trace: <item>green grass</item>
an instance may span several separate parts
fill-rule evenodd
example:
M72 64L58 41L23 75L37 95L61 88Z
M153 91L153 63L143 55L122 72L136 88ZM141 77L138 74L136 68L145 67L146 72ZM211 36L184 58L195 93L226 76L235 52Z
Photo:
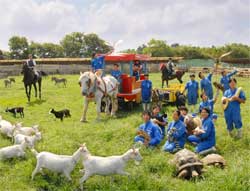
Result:
M39 124L42 135L42 139L36 146L37 151L49 151L54 153L71 155L78 147L80 143L86 142L87 147L93 155L105 156L122 154L133 145L133 140L137 127L142 123L141 114L141 107L136 108L131 112L118 112L118 118L113 119L103 113L101 122L95 122L96 115L95 108L95 104L91 103L87 115L88 123L79 123L82 114L83 98L80 93L80 89L77 83L79 75L67 75L68 84L66 88L62 87L57 87L51 82L50 77L43 79L42 96L42 101L35 99L32 94L31 104L27 104L27 100L22 82L22 77L16 77L16 83L10 88L4 88L3 80L0 80L0 114L5 119L13 123L23 121L25 126L30 126L35 124ZM223 170L215 168L208 168L206 173L199 180L187 181L181 180L174 177L174 167L168 162L173 158L172 154L160 152L161 146L152 150L143 148L141 152L143 160L139 166L135 166L133 162L129 162L126 170L131 173L131 177L115 175L113 182L109 177L95 176L89 179L85 184L85 190L110 190L114 191L123 190L150 190L158 191L202 190L208 191L225 190L250 190L250 148L250 133L249 100L241 106L243 122L243 138L240 140L233 140L227 134L223 114L219 103L216 104L215 109L219 116L216 126L217 147L220 154L223 155L227 162L227 167ZM20 191L25 190L77 190L79 186L78 182L81 175L79 171L82 167L81 163L78 164L72 174L73 182L68 182L64 177L46 170L46 175L37 174L33 182L31 179L31 174L36 164L36 159L28 149L26 159L16 159L0 162L0 190ZM67 108L71 110L72 118L66 118L63 122L54 119L54 116L48 114L50 108L60 109ZM25 106L25 119L15 118L9 113L3 112L7 106ZM248 99L250 94L249 79L238 78L238 86L242 86ZM160 87L160 74L153 74L149 76L152 79L154 87ZM11 145L11 141L4 136L0 136L0 147ZM166 110L169 116L169 121L171 121L171 114L175 107L171 106L167 106ZM214 76L212 80L219 81L219 76ZM184 77L185 83L188 79L187 73ZM188 148L193 149L191 145L186 145ZM178 83L175 80L170 83ZM160 145L164 145L165 140Z

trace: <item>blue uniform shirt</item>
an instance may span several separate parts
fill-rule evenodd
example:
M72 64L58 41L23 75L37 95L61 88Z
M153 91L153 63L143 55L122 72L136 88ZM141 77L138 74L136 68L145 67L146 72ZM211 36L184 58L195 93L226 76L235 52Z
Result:
M201 138L201 142L203 142L203 145L206 141L210 148L211 147L215 145L215 131L214 124L211 119L211 118L208 117L208 118L202 120L202 128L205 132L199 135L196 135Z
M174 121L169 124L167 131L168 132L173 128L177 129L176 130L172 135L173 136L175 141L177 141L180 147L184 147L186 136L186 129L185 125L182 121L178 120L179 121Z
M120 70L112 70L111 73L111 75L117 79L119 82L120 80L121 74L122 74Z
M162 139L162 136L158 127L150 120L149 122L148 120L148 122L141 125L140 126L138 130L142 130L146 132L150 136L151 140L150 139L149 145L155 146L155 145L159 144Z
M100 69L104 69L104 62L105 56L100 56L98 57L97 57L91 60L91 66L93 71L96 72L96 70Z
M210 112L210 115L208 116L212 117L214 105L214 100L208 100L204 102L202 101L199 106L199 111L200 113L202 109L206 107L209 108Z
M204 90L209 99L213 99L213 92L211 80L212 80L212 74L209 74L209 75L200 81L200 84L201 90Z
M152 82L149 80L143 80L141 84L141 90L142 102L145 103L150 103L151 101L151 96L152 86Z
M186 84L185 89L187 89L188 104L191 104L192 105L197 103L198 93L199 85L197 81L193 80L193 81L191 80Z
M228 110L233 110L235 112L239 112L240 110L240 103L237 101L233 101L229 102L227 109L226 108L225 112ZM237 88L233 89L235 90L229 89L224 92L224 97L230 98L235 95L235 94L237 90ZM245 94L242 90L239 95L239 99L240 98L244 100L246 100Z
M222 84L224 88L225 91L229 89L230 88L229 85L229 81L231 77L237 73L237 71L234 71L230 73L225 76L222 77L220 81L220 84Z

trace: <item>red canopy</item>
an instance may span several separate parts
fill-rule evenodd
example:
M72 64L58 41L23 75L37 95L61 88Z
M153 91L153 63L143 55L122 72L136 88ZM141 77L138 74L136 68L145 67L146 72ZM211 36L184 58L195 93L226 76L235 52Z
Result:
M149 60L150 57L146 55L141 54L137 54L121 53L113 53L115 54L106 55L105 57L105 61L130 61L139 60L144 61Z

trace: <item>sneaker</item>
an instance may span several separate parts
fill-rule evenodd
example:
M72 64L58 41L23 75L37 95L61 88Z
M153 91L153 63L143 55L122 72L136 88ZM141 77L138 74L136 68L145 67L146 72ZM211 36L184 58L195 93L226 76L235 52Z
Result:
M241 139L242 137L242 129L241 128L237 130L237 134L236 137L237 139Z

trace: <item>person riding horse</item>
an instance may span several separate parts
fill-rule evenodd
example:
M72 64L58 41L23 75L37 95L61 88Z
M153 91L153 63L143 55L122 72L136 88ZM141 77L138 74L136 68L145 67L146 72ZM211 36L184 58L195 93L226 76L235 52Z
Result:
M33 71L35 75L34 78L37 79L39 75L38 72L35 67L36 65L35 59L34 61L32 55L33 54L29 54L28 58L29 56L29 58L26 62L27 66L31 69L33 70L31 71Z
M174 75L175 73L174 69L175 65L172 60L172 58L169 58L167 65L167 67L169 75Z

